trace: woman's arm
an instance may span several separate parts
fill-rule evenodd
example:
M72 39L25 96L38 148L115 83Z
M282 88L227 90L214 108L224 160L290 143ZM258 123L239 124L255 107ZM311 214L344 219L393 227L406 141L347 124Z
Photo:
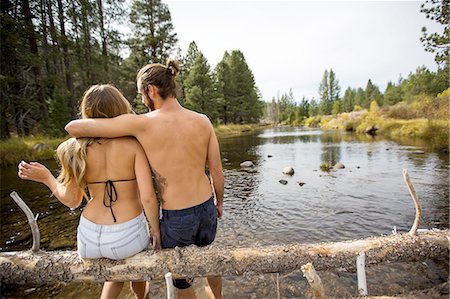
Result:
M161 248L160 237L159 214L159 210L158 203L152 181L151 173L151 169L148 161L144 151L140 144L137 141L138 148L135 159L135 172L139 190L140 198L142 204L147 218L147 220L150 225L151 236L153 241L154 248L158 249Z
M70 122L65 126L65 130L71 135L78 138L81 137L100 137L111 138L127 136L134 136L141 130L145 128L145 121L147 117L144 115L125 114L112 118L94 118L74 120Z
M28 163L23 161L18 164L18 175L21 179L34 181L45 184L52 192L52 193L59 201L65 205L70 208L76 208L82 203L83 193L76 181L72 180L67 186L60 184L45 165L35 162Z

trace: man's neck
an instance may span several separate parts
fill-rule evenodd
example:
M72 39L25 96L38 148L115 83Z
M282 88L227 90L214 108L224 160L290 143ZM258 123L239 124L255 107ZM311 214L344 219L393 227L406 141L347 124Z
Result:
M168 98L160 101L160 104L158 108L157 109L161 111L177 110L182 108L182 107L179 103L175 97L170 97Z

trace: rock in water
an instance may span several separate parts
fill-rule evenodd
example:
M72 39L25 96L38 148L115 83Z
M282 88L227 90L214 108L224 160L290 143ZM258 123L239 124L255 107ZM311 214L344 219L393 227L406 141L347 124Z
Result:
M285 185L289 182L286 180L283 179L279 180L279 183L283 184L284 185Z
M305 185L307 183L303 182L298 182L299 186L301 187Z
M332 167L335 169L341 169L345 168L345 165L343 163L339 162L337 163Z
M39 151L45 150L45 149L49 148L49 146L45 144L42 143L38 143L34 145L33 148L34 150Z
M282 172L283 172L283 174L289 175L293 175L295 172L293 168L291 167L285 167Z
M240 166L243 167L253 167L254 165L255 164L251 161L245 161L241 163Z

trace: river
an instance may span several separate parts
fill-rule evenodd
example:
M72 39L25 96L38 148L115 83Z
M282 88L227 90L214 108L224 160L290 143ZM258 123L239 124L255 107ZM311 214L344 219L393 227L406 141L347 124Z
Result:
M220 222L215 244L229 247L297 243L310 243L347 240L390 234L394 227L401 232L409 231L415 215L414 205L402 176L403 169L407 169L423 206L423 221L421 228L449 228L449 153L431 151L431 145L415 140L390 141L380 138L341 132L285 127L275 127L244 136L221 139L220 143L225 174L225 192L224 215ZM39 225L41 232L41 248L47 250L76 250L76 227L82 208L70 210L51 197L47 188L39 184L17 179L15 167L1 169L1 224L0 251L24 250L31 247L31 237L27 221L22 212L8 196L15 189L35 213L39 213ZM402 264L376 267L367 271L377 277L382 273L393 272L398 274L384 274L392 283L377 281L369 287L369 294L395 294L399 292L429 287L446 281L448 274L448 261L426 261L426 267L421 263ZM100 284L69 284L62 286L34 286L22 287L2 286L2 292L6 298L95 298L100 292ZM273 298L275 275L262 275L251 277L229 277L224 280L224 292L238 298ZM333 292L338 298L356 295L355 274L336 271L323 272L333 286ZM308 297L306 282L299 273L284 273L280 279L281 296L288 298ZM321 162L343 163L346 167L325 172L320 169ZM160 282L152 282L154 286L153 298L164 298L164 285ZM281 170L288 165L296 170L293 176L284 175ZM240 168L240 162L251 160L256 166L248 169ZM54 161L43 162L56 173L58 167ZM131 298L128 290L121 293L123 298ZM287 185L279 183L280 179L287 180ZM419 278L415 277L414 271L405 269L415 269ZM410 272L406 278L401 272Z

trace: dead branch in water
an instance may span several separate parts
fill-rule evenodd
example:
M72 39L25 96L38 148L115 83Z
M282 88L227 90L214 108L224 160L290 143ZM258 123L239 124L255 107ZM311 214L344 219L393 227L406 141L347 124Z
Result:
M415 217L414 223L409 232L410 235L417 235L417 230L421 222L422 212L422 208L420 200L418 197L410 179L407 169L404 169L403 172L404 179L415 205L416 212Z
M180 276L199 277L222 275L223 276L285 272L300 269L302 265L311 262L318 271L344 267L348 271L356 271L355 258L361 252L365 253L366 266L389 261L407 261L441 257L448 258L449 251L448 230L443 231L432 231L421 233L417 236L402 234L369 238L361 240L315 244L300 244L238 248L225 248L214 245L200 248L193 246L157 251L143 252L127 259L118 261L106 259L90 260L81 260L74 251L4 252L0 252L0 282L10 284L37 284L57 282L86 281L98 282L163 279L166 272L171 272L175 278Z
M38 251L40 248L40 234L39 229L37 224L37 220L38 214L34 217L31 210L18 194L15 190L10 195L11 197L22 210L25 214L28 220L29 226L30 224L33 240L33 244L31 250L34 251Z

